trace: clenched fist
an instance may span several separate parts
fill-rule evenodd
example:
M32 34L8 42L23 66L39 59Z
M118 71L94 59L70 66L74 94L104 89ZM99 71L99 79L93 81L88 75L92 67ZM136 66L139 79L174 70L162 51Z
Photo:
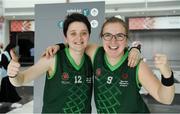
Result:
M155 67L159 69L164 76L165 78L169 78L171 75L171 70L170 65L169 65L167 56L163 54L155 54L154 59L154 61Z

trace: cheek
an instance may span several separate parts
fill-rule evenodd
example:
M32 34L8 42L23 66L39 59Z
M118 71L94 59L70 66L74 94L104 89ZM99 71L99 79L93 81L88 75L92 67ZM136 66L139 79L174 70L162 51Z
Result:
M103 41L103 46L104 50L107 50L108 49L108 45L106 44L109 44L105 41Z
M85 43L87 44L89 40L89 37L85 37L84 40Z
M121 46L122 47L126 47L127 45L127 41L125 40L126 41L119 42Z
M87 41L89 40L89 37L85 37L84 40Z
M122 45L121 43L122 47L126 47L127 43L122 43Z

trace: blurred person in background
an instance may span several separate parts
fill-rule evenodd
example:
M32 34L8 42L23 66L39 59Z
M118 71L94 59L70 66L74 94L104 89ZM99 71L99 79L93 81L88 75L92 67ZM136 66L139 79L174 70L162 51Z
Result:
M1 47L0 54L0 76L1 80L0 81L1 81L0 94L0 105L1 107L2 103L12 103L11 106L13 108L17 107L21 107L23 105L19 103L18 103L21 99L21 98L18 94L15 87L11 84L7 75L7 67L11 59L10 52L10 50L15 48L15 45L10 43L10 45L9 43L5 49L4 51L3 49L3 45L1 42L0 49Z

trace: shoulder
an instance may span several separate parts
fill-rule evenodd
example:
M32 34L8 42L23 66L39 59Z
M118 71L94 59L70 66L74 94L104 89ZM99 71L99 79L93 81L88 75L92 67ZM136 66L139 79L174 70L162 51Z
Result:
M89 57L90 56L85 53L84 55L85 61L89 61L87 62L91 61L91 58Z
M146 78L150 76L151 74L152 76L152 71L146 62L145 62L141 60L139 64L139 74L138 72L139 76L140 79L147 77Z
M95 56L98 55L99 56L100 55L104 55L105 51L103 47L102 46L98 48L97 49L95 52Z
M148 70L148 64L142 60L140 60L139 65L139 72L145 72L146 70L147 68Z
M145 68L145 70L147 66L148 68L148 64L142 60L140 60L139 65L139 66L141 69Z
M94 56L96 51L99 47L97 44L90 44L87 46L85 51L88 56L89 56L92 60Z

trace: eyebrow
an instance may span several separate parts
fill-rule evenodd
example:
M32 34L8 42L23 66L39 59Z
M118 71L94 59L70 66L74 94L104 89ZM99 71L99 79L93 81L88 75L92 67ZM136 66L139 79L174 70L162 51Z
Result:
M106 32L102 34L112 34L113 35L112 33ZM123 34L126 35L126 33L119 33L115 34L115 35L119 34Z
M70 32L76 32L76 30L70 30ZM88 30L85 29L83 30L80 31L87 31L88 33Z

